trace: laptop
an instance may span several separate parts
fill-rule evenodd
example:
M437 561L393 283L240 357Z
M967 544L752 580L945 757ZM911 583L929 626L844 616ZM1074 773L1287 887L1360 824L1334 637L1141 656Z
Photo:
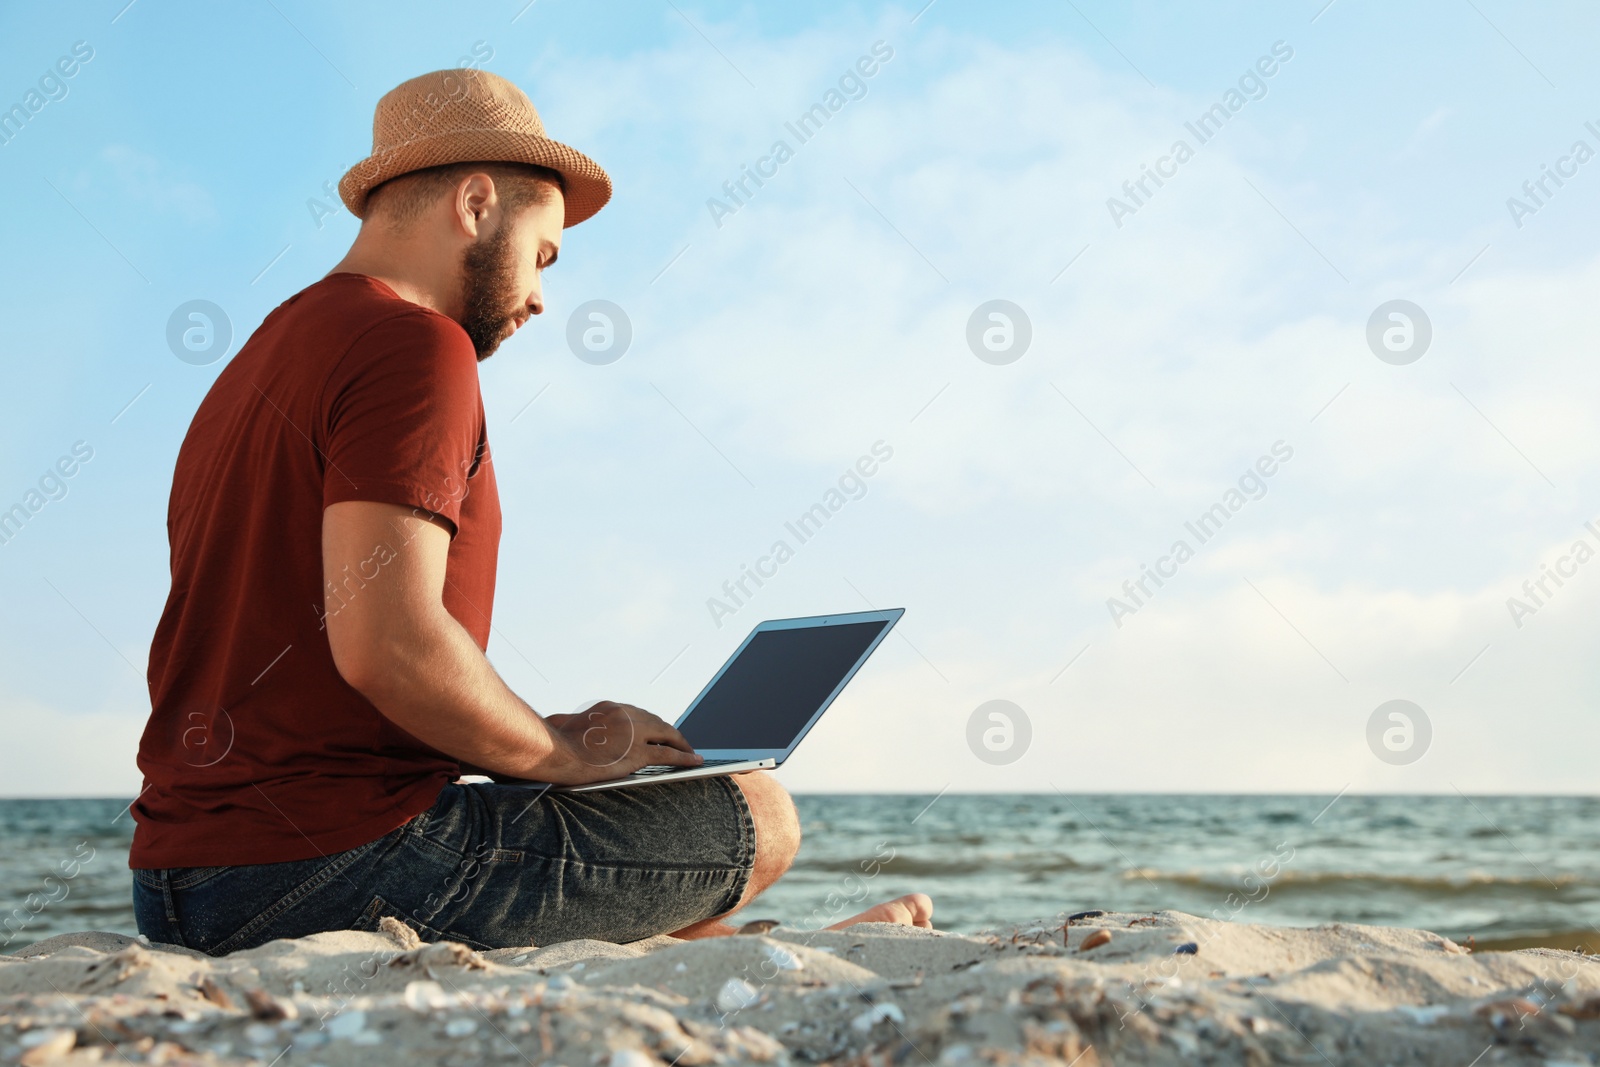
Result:
M899 608L834 615L766 621L758 624L674 724L705 761L694 768L663 766L647 767L625 777L575 786L553 786L552 790L577 793L646 785L661 782L774 768L784 762L879 645L905 611Z

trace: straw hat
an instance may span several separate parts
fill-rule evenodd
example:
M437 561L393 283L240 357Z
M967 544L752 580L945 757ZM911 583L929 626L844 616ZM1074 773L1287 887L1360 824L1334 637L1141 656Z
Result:
M484 70L455 69L432 72L406 81L383 96L375 109L372 154L348 170L339 183L339 193L348 210L362 218L370 191L383 182L420 169L462 162L507 162L533 164L553 169L563 176L565 187L565 227L572 227L598 212L612 196L611 179L596 162L571 147L548 138L539 116L526 94L509 80Z

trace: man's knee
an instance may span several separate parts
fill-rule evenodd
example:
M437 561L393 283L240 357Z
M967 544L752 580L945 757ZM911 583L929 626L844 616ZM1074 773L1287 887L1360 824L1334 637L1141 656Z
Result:
M775 877L788 869L798 852L801 841L801 827L797 811L788 793L774 777L762 771L733 776L748 801L757 832L757 864Z

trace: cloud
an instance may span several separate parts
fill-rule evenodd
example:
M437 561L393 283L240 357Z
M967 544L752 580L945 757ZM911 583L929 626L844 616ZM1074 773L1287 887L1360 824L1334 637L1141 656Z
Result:
M76 180L75 187L84 188L103 183L111 185L124 200L148 211L173 217L188 225L202 225L216 222L219 216L211 193L205 187L176 175L173 168L154 155L123 144L111 144L102 149L89 169Z
M114 712L67 712L33 702L12 700L4 713L6 743L0 747L0 779L5 782L4 793L9 796L135 796L139 791L142 779L134 760L145 719L144 713Z
M1405 143L1396 154L1399 159L1419 159L1432 150L1436 150L1436 146L1432 143L1437 132L1456 115L1455 109L1448 106L1439 106L1417 122L1416 126Z

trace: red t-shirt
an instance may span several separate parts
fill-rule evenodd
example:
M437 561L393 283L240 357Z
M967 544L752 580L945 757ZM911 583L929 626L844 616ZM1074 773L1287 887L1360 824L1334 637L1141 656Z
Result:
M461 765L393 724L341 677L333 661L323 618L382 574L382 566L403 548L403 532L326 586L322 558L323 510L341 500L390 503L441 516L453 526L443 603L483 648L488 642L501 521L473 345L456 321L398 297L387 285L361 274L339 273L318 281L273 311L219 375L194 418L177 458L168 512L172 587L151 646L148 677L153 709L137 755L146 788L132 808L137 823L129 866L147 868L249 864L306 859L359 846L385 834L430 807Z

